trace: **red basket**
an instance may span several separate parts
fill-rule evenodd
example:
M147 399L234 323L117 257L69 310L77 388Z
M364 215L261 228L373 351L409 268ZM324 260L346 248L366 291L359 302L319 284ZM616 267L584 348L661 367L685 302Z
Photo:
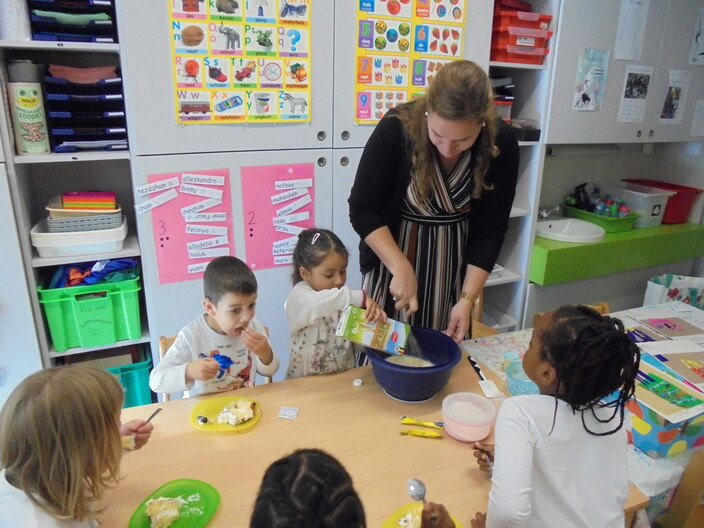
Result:
M509 26L529 28L543 30L547 29L552 19L552 15L520 11L506 11L502 10L495 13L493 26Z
M523 11L530 12L532 11L532 5L528 2L523 1L519 0L496 0L495 7L496 12L503 10Z
M504 46L492 46L491 55L490 60L500 62L508 62L532 64L542 64L543 59L548 53L550 49L544 48L506 45Z
M667 204L662 219L662 223L668 224L686 223L696 196L703 190L701 189L648 179L624 179L623 181L636 184L674 192L676 193L668 198Z
M512 26L502 26L498 27L494 27L492 37L492 46L502 47L510 45L515 46L525 46L530 47L545 48L548 40L553 34L552 32L545 30Z

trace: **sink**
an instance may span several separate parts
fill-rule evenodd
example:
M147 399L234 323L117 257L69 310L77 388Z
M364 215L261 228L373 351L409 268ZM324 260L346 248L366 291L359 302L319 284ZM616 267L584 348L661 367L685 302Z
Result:
M578 219L572 218L558 218L550 220L540 221L537 223L536 236L553 240L564 242L581 243L601 241L605 234L605 230L601 227L593 223Z

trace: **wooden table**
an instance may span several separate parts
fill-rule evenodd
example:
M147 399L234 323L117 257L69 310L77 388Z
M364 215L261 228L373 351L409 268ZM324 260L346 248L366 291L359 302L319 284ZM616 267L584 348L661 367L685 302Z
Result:
M316 447L326 450L339 459L349 471L365 507L368 527L377 528L396 509L411 502L406 487L408 478L418 477L427 485L429 500L444 503L466 528L476 511L485 511L490 483L486 474L479 471L469 446L451 438L433 439L400 435L399 431L408 427L399 424L403 415L424 420L441 420L440 407L444 395L462 391L479 392L476 374L465 358L454 369L448 385L429 402L413 404L396 401L382 392L369 366L333 375L303 378L238 390L235 395L253 397L262 408L261 421L248 432L241 434L218 434L196 430L189 422L190 409L204 398L194 398L125 409L121 419L146 418L156 406L164 408L154 421L154 431L149 443L142 449L126 455L122 463L123 479L118 487L108 491L104 501L107 508L101 518L103 528L123 528L138 505L159 486L173 479L190 478L206 481L216 487L221 495L221 504L208 528L247 526L263 473L271 462L297 448ZM627 505L627 510L635 510L647 503L647 498L633 487ZM297 419L290 420L277 417L282 406L300 408ZM358 377L364 384L356 388L352 382Z

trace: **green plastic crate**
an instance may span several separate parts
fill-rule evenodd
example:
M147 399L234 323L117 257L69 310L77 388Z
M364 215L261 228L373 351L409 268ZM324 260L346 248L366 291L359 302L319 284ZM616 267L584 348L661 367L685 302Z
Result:
M641 216L637 213L630 212L628 216L624 217L609 217L593 213L566 205L564 206L565 216L579 219L593 223L602 227L608 233L621 232L633 229L635 221Z
M123 408L149 404L152 403L152 393L149 387L149 373L151 366L151 359L139 363L107 368L107 371L117 376L125 391L125 398Z
M141 288L138 278L121 281L52 289L37 288L40 302L43 306L54 348L58 353L74 347L95 347L109 345L122 340L133 340L141 338L141 326L138 293Z

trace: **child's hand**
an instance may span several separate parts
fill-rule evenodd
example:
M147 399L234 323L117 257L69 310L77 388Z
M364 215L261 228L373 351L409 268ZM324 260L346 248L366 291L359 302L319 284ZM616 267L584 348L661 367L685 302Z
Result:
M374 300L367 296L366 303L366 309L365 322L372 324L376 324L380 319L385 321L387 317L386 314Z
M441 504L436 504L432 502L428 502L424 504L421 516L421 528L454 528L455 525L445 507Z
M480 470L490 474L493 467L495 447L491 444L482 443L478 442L474 442L472 446L475 450L473 454L477 460Z
M241 337L246 347L259 357L263 364L267 365L270 364L273 359L273 354L266 335L259 333L249 327L245 327L241 333Z
M477 512L475 518L471 520L471 527L474 528L485 528L486 524L486 515L485 513Z
M138 449L145 445L150 438L153 427L153 423L147 423L143 420L132 420L126 423L121 424L120 430L121 436L134 436L135 444L135 449Z
M186 367L186 377L188 382L196 380L203 381L212 379L218 374L220 367L218 361L211 357L206 358L201 358L195 361L188 363Z

